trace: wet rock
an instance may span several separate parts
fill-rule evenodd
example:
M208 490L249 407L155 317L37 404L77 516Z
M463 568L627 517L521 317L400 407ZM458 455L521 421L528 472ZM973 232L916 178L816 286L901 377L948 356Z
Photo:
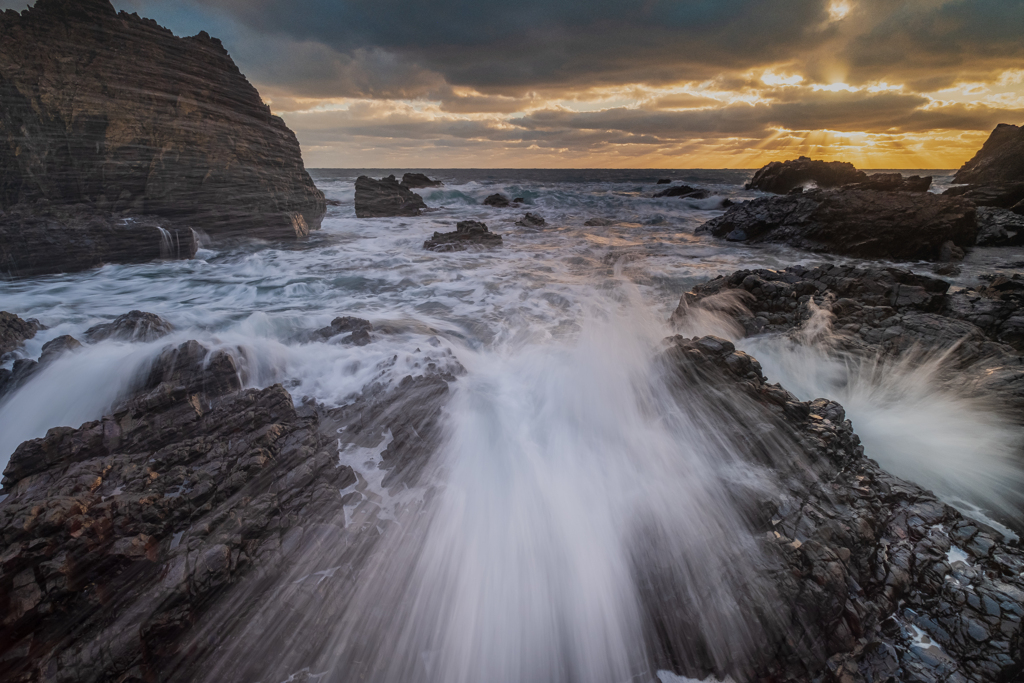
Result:
M432 238L424 242L424 249L443 252L450 251L459 251L467 249L470 245L477 245L487 247L502 247L502 238L500 234L490 232L484 223L477 221L459 221L456 231L445 233L435 232Z
M344 335L339 341L344 344L350 344L361 346L371 343L370 333L374 328L368 320L347 316L335 318L330 326L322 328L314 333L314 338L326 340Z
M355 215L360 218L378 217L417 216L427 207L421 197L401 184L391 175L378 181L366 176L359 176L355 182Z
M760 198L732 206L725 213L699 227L696 233L705 233L731 241L748 242L778 242L809 250L867 258L886 258L898 260L938 260L943 244L950 241L962 249L974 245L977 233L975 210L972 204L960 198L940 196L928 193L882 192L859 190L826 191L816 190L795 195Z
M864 180L854 183L844 185L843 189L869 190L891 192L927 192L931 186L932 176L921 177L915 176L904 177L899 173L875 173L867 176Z
M534 228L541 227L546 225L546 220L540 215L532 213L526 213L521 219L516 222L516 225L521 227Z
M946 190L941 194L949 196L958 196L968 200L980 207L990 207L1010 209L1024 200L1024 181L1019 182L1005 183L990 185L984 185L972 184L952 187Z
M443 182L432 180L424 174L420 173L405 173L402 178L401 185L410 189L437 187L443 186Z
M707 190L692 187L685 185L671 187L655 194L654 198L667 197L679 197L695 199L704 199L711 195Z
M34 337L35 333L44 328L36 319L24 320L15 314L0 310L0 356L16 349L26 340Z
M218 41L204 32L181 39L151 20L116 10L107 0L41 1L25 12L0 14L0 95L4 103L0 127L0 205L4 211L15 205L34 207L39 198L61 206L87 205L100 221L104 211L109 228L57 221L7 223L0 241L7 249L4 260L23 271L27 248L50 244L48 257L66 262L66 269L90 267L90 261L67 252L89 246L89 242L110 240L104 262L117 262L143 245L132 243L131 231L112 229L121 215L154 216L178 226L193 226L213 235L250 235L293 238L319 227L324 211L324 198L304 169L297 139L280 118L273 115ZM17 228L49 232L46 240L17 236ZM64 245L57 240L61 227L81 233ZM126 239L130 244L117 249L117 238Z
M485 198L483 204L497 208L507 208L510 204L510 203L507 197L499 193L495 193Z
M989 185L1024 182L1024 128L1008 124L998 124L975 156L961 167L954 177L954 182Z
M978 226L977 246L1024 246L1024 217L1006 209L981 206L976 211Z
M42 346L41 355L38 362L41 366L53 361L65 353L81 347L81 343L73 337L69 335L63 335L49 341Z
M109 323L103 323L89 328L84 335L86 340L93 343L106 339L114 339L124 341L150 342L169 334L174 330L171 325L155 314L137 310L133 310L126 314L119 316Z
M668 178L664 178L662 179L658 179L656 183L656 184L660 185L665 184L671 184L672 180Z
M784 162L771 162L757 171L750 182L745 185L746 189L760 190L777 194L785 194L796 188L813 184L819 187L835 187L865 181L868 177L863 171L859 171L851 164L847 162L812 160L808 157L801 156L796 160L788 160Z

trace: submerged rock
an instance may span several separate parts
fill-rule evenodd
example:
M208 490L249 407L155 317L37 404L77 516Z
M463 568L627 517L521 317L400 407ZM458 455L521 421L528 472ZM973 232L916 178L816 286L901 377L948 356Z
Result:
M110 322L93 326L84 333L86 340L92 343L106 339L114 339L124 341L150 342L169 334L174 330L171 325L155 314L137 310L133 310L116 318Z
M509 199L505 196L499 193L495 193L485 198L483 204L497 208L507 208L510 204Z
M378 217L419 216L427 207L421 196L413 192L401 184L391 175L378 181L366 176L359 176L355 182L355 215L360 218Z
M962 166L954 177L953 182L986 185L996 185L1008 183L1024 183L1024 128L1008 124L998 124L977 154Z
M181 39L153 21L115 10L108 0L40 0L28 11L0 13L0 96L4 104L0 122L0 210L45 199L56 205L86 204L97 212L153 216L204 230L212 236L235 235L294 238L319 227L325 209L324 198L305 171L297 139L278 116L274 116L230 58L220 41L204 33ZM70 268L90 267L96 259L77 259L66 253L83 247L86 239L104 240L104 231L67 245L52 242L49 258L64 258ZM6 258L16 263L24 261L23 250L35 241L13 242L9 231L0 242L18 250ZM108 261L132 256L138 247L108 248ZM37 231L58 227L46 224L24 226ZM130 238L130 234L116 234L110 239Z
M423 244L425 249L436 251L459 251L467 249L471 245L478 245L488 247L502 247L502 238L500 234L490 232L484 223L470 220L457 222L456 231L445 233L435 232L432 237Z
M785 194L796 188L805 186L813 183L819 187L833 187L867 181L867 174L858 170L848 162L812 160L808 157L802 156L797 159L783 162L771 162L757 171L751 180L745 185L746 189L758 190L779 194Z
M724 214L700 226L696 232L740 242L777 242L809 250L867 258L886 258L900 260L938 260L943 244L950 241L959 248L975 245L977 227L974 205L960 198L940 196L928 193L886 192L862 190L814 191L783 196L759 198L732 206Z
M347 316L335 318L329 326L317 330L313 336L322 340L328 340L341 335L346 335L339 340L342 344L351 344L362 346L371 343L370 332L374 328L368 320Z
M671 184L672 180L668 178L657 179L656 184L660 185L665 184Z
M685 185L671 187L654 195L655 198L666 197L681 197L695 199L704 199L711 195L707 190L692 187Z
M412 189L423 188L438 187L443 186L443 182L432 180L424 174L418 173L404 173L401 183L404 187Z
M0 310L0 356L16 349L26 340L34 337L35 333L44 328L37 320L32 319L25 321L15 314Z
M516 221L516 225L522 227L541 227L547 224L545 219L540 215L527 212L520 220Z

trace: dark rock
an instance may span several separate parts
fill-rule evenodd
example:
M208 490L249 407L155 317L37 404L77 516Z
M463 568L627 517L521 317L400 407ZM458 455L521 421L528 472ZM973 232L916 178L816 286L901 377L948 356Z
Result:
M875 173L867 176L866 180L842 186L846 189L870 190L892 192L896 191L911 192L927 192L931 186L932 176L923 177L917 176L904 177L899 173Z
M169 334L174 330L171 325L155 314L137 310L133 310L116 318L112 322L96 325L88 329L84 335L87 341L94 343L106 339L113 339L127 341L150 342Z
M788 160L784 162L771 162L757 171L750 182L745 185L746 189L760 190L777 194L785 194L792 190L812 183L820 187L833 187L867 181L867 175L847 162L826 162L819 160L815 161L801 155L797 160Z
M724 214L700 226L697 231L732 241L784 243L804 249L867 258L883 258L909 260L937 260L943 243L950 241L962 249L975 244L977 229L974 206L962 199L925 193L894 193L859 190L829 191L815 190L797 195L760 198L732 206Z
M322 328L314 333L314 338L326 340L342 335L347 335L340 339L340 343L362 346L371 343L369 332L373 330L372 324L366 320L348 316L335 318L330 326Z
M981 206L976 211L978 227L977 246L1024 246L1024 217L1006 209Z
M202 229L212 235L255 235L263 237L296 237L319 227L325 209L324 198L304 169L297 139L280 118L275 116L232 61L220 41L204 33L181 39L152 21L117 10L105 0L42 0L25 12L0 14L0 209L45 199L57 205L87 204L97 211L149 215ZM8 234L0 242L8 246Z
M141 215L119 216L81 204L73 206L38 206L19 205L8 209L0 218L0 277L29 277L46 274L78 271L110 263L135 263L161 259L191 259L198 249L196 233L188 227L176 227L163 218Z
M972 159L964 164L954 177L954 183L968 183L989 185L1024 182L1024 128L1008 124L998 124L983 146Z
M44 328L37 320L31 319L27 321L12 313L0 310L0 356L16 349L26 340L34 337L35 333Z
M671 184L672 180L668 178L664 178L662 179L658 179L656 183L656 184L660 185L665 184Z
M541 227L546 225L546 220L538 214L530 213L526 213L520 220L516 222L516 225L522 227Z
M655 198L666 197L681 197L695 199L702 199L707 198L711 194L706 190L692 187L685 185L671 187L654 195Z
M471 245L479 245L487 247L502 247L502 238L500 234L490 232L484 223L476 221L459 221L456 231L447 233L435 232L432 237L423 244L425 249L436 251L459 251L467 249Z
M525 199L521 197L517 197L512 200L512 204L521 204L525 203Z
M81 347L81 343L73 337L69 335L63 335L49 341L42 346L41 353L38 363L42 366L54 360L65 353Z
M950 187L942 193L943 195L963 197L978 206L1003 208L1010 209L1024 200L1024 181L1020 182L989 185L979 185L975 184Z
M391 175L378 181L366 176L359 176L355 183L355 211L358 218L407 216L420 216L422 211L427 208L421 196L402 185Z
M485 198L483 204L497 208L504 208L509 207L510 203L507 197L499 193L496 193Z
M443 186L443 182L432 180L424 174L418 173L405 173L402 178L401 185L410 189L437 187Z

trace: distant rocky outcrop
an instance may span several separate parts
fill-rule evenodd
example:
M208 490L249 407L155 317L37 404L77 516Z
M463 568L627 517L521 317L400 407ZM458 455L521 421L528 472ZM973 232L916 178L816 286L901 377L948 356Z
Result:
M421 215L422 210L428 208L421 197L396 180L395 175L377 180L364 176L359 176L355 183L355 215L360 218L383 217L408 217Z
M928 192L932 182L932 176L921 177L917 175L906 177L899 173L878 173L868 175L865 180L845 185L842 189L849 189L870 190L890 192Z
M865 182L868 178L867 174L856 169L851 163L837 161L827 162L802 156L797 159L783 162L771 162L757 171L751 180L745 187L752 190L758 190L778 194L785 194L798 187L802 187L812 183L822 188L836 187L853 183Z
M437 187L443 186L443 182L431 179L423 173L404 173L401 183L404 187L411 189Z
M456 231L445 233L435 232L432 237L423 244L425 249L435 251L460 251L465 250L471 245L477 245L487 247L499 247L503 244L501 234L491 233L483 222L469 220L457 222Z
M711 194L706 190L685 185L674 186L654 194L654 198L669 197L679 197L695 199L705 199Z
M40 241L48 242L52 259L78 246L62 243L64 233L95 231L88 227L50 222L26 226L22 210L10 222L11 206L35 207L40 200L59 206L87 205L93 212L92 224L105 212L110 227L126 216L154 216L177 225L195 227L215 236L296 237L319 227L325 208L324 197L305 171L296 137L267 107L218 41L205 33L182 39L148 19L115 10L108 0L41 0L25 12L0 12L0 208L5 245L10 234L25 228L46 234L44 239L26 239L8 250L8 262L22 263L24 251ZM137 249L110 248L102 260L116 262ZM67 259L66 269L94 266L93 259ZM148 230L146 240L159 245L158 233Z
M732 206L722 215L699 227L696 233L707 233L730 241L783 243L803 249L866 258L883 258L901 260L938 260L943 257L943 245L949 243L961 249L974 245L977 233L975 209L971 203L956 197L945 197L929 193L883 192L864 190L814 190L780 197L764 197Z
M961 167L954 177L954 183L989 185L1024 182L1024 128L1008 124L999 124L975 156Z
M510 201L506 196L499 193L495 193L485 198L483 204L497 208L505 208L510 206Z

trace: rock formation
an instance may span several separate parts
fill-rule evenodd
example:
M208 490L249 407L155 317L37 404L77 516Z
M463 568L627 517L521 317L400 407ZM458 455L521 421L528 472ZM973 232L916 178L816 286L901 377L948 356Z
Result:
M37 331L43 328L37 320L24 320L14 314L4 311L0 311L0 357L19 347L24 341L33 337Z
M124 341L135 341L146 342L153 341L169 334L174 328L156 314L134 310L119 316L109 323L96 325L86 330L84 337L88 342L95 342L107 339L114 339Z
M892 192L928 192L932 182L932 176L913 176L905 177L898 173L875 173L867 176L864 180L842 186L846 189L870 190Z
M0 15L0 202L3 213L20 204L32 210L40 199L58 206L88 205L95 213L107 213L108 231L125 215L158 217L175 225L199 228L214 236L294 237L319 227L325 209L324 198L306 173L295 136L263 102L218 41L204 33L181 39L152 21L115 10L108 0L40 0L21 14L9 10ZM76 249L60 240L78 226L48 222L24 225L24 211L13 225L3 216L4 239L21 229L45 232L51 253ZM103 260L118 261L129 251L114 248ZM38 240L26 238L16 249L30 249ZM68 269L94 265L83 260L67 264ZM146 238L159 245L155 231ZM18 250L14 262L26 259ZM90 233L96 225L78 231Z
M360 218L404 216L408 217L421 215L422 210L428 208L421 197L397 181L394 174L378 181L366 176L359 176L355 183L355 215Z
M430 179L429 177L421 173L404 173L401 183L404 187L411 189L437 187L443 186L443 182Z
M457 222L456 231L446 233L434 232L432 238L424 242L424 248L428 250L445 252L466 250L470 245L477 245L487 247L502 247L502 235L490 232L485 223L470 220Z
M499 193L495 193L485 198L483 204L497 208L504 208L509 207L510 203L507 197Z
M1024 181L988 185L972 184L951 187L941 194L949 196L959 196L972 202L978 206L1008 209L1024 214Z
M681 185L668 188L653 195L655 198L666 197L681 197L695 199L703 199L711 195L706 189L695 188L685 185Z
M533 228L541 227L546 225L546 220L538 214L527 212L520 220L516 221L516 225L520 227Z
M903 260L939 260L944 243L950 242L962 249L975 244L977 229L974 205L960 198L940 196L928 193L884 192L865 190L815 190L779 197L764 197L732 206L722 215L698 227L697 232L740 242L776 242L810 250L867 258L883 258Z
M361 346L371 343L370 333L374 328L368 320L347 316L335 318L329 326L319 329L313 334L313 338L326 341L340 336L339 343L350 344Z
M746 184L746 188L779 194L786 194L792 189L813 183L820 187L833 187L867 181L867 175L848 162L812 160L808 157L801 156L797 159L783 162L771 162L757 171L751 180Z
M977 246L1024 246L1024 215L1006 209L984 206L980 206L976 211L978 227Z
M984 185L993 185L1024 182L1024 128L1008 124L999 124L974 157L963 165L954 177L954 182Z

